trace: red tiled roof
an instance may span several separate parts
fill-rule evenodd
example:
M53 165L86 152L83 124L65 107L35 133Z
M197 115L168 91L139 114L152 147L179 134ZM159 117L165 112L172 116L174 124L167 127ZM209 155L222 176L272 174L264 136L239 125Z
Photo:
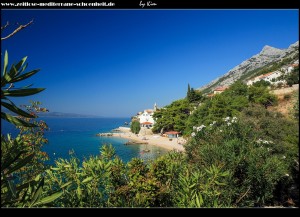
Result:
M174 131L170 131L168 132L164 133L166 134L180 134L180 132Z
M268 76L274 73L275 72L271 72L264 74L258 77L259 78L263 78Z
M223 91L229 88L227 87L218 87L213 91Z
M144 122L140 124L147 125L153 124L154 123L148 122Z

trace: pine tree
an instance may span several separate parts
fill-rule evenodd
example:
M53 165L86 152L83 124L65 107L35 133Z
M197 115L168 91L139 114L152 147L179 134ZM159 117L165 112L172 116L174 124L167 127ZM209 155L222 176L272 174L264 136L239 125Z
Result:
M191 89L189 83L188 85L187 96L185 97L189 100L187 101L190 101L191 93Z

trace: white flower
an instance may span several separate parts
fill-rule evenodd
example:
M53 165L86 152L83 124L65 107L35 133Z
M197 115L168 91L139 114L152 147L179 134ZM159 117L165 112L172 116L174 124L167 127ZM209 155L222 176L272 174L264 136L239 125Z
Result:
M284 159L286 159L286 156L281 157Z
M234 123L238 122L237 121L237 117L233 116L235 117L233 117L231 122Z
M198 127L195 126L193 126L193 130L194 130Z
M224 119L225 122L230 121L230 117L227 117L225 118Z
M223 130L220 130L220 132L223 132Z
M231 124L232 123L228 122L227 125L230 126Z
M196 128L198 133L200 131L207 126L204 125L202 125Z
M214 121L209 125L212 126L217 123L216 122L216 121Z
M288 177L289 175L290 174L286 174L284 175Z
M196 135L196 133L194 132L190 135L193 137L197 136Z
M256 142L260 144L261 143L264 141L260 138L256 141Z

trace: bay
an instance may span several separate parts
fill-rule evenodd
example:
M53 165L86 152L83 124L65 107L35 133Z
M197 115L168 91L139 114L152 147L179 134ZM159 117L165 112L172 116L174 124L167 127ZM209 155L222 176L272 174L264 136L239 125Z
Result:
M91 156L95 156L100 154L100 148L105 144L112 144L118 156L126 163L135 157L140 158L146 161L154 159L168 152L168 150L155 146L148 145L147 147L151 152L144 153L143 151L146 145L124 145L127 140L125 139L113 137L97 137L96 134L99 133L109 132L117 127L122 126L125 122L130 123L130 118L61 118L45 117L41 119L46 122L50 129L51 130L45 132L45 136L49 141L49 143L44 145L43 150L49 155L50 159L46 164L54 164L54 161L58 158L70 159L69 151L74 150L75 156L82 160ZM10 124L5 121L1 121L1 134L10 133L14 136L16 136L18 132L13 125Z

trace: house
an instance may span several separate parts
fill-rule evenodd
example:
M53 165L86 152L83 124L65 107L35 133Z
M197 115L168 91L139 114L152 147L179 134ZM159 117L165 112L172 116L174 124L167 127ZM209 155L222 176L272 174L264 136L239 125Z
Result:
M169 137L167 138L178 138L178 137L180 133L181 132L173 131L169 131L167 132L164 133Z
M214 90L213 94L218 94L223 92L227 89L230 88L226 86L220 87L222 86L218 87L215 89Z
M144 122L140 123L141 127L145 127L150 128L154 125L153 124L152 122Z
M278 80L280 81L276 81L274 80L282 75L282 72L277 70L278 71L271 72L258 76L247 81L247 84L248 86L253 84L259 81L263 80L269 82L273 84L276 84L283 81Z
M154 112L158 110L158 108L155 102L153 109L146 109L142 112L138 112L137 116L136 117L139 122L140 122L141 126L141 127L145 127L149 128L154 127L152 126L156 123L155 122L153 118L153 116Z

